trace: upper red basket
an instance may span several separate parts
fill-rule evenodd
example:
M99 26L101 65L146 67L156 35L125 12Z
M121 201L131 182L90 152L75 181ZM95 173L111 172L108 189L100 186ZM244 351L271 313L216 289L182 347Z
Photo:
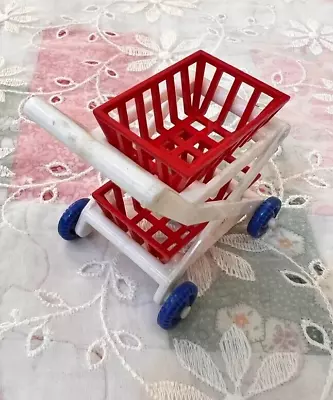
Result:
M226 158L232 155L236 148L243 146L255 133L259 128L269 121L280 108L289 100L289 96L234 67L203 51L199 51L144 81L95 109L94 114L109 143L118 149L142 167L179 192L195 180L209 181L218 165ZM243 106L239 107L239 99L238 95L244 99Z

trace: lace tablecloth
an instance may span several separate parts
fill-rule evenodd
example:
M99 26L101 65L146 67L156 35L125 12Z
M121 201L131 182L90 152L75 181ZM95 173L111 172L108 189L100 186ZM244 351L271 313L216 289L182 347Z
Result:
M54 1L33 0L12 2L0 0L0 181L1 193L0 260L0 397L5 400L40 399L126 399L197 400L289 399L320 400L333 399L333 296L332 259L333 205L332 201L333 139L333 0L184 0ZM238 226L188 271L187 278L198 284L200 297L190 316L175 330L166 333L156 326L157 306L151 301L156 286L142 271L97 234L75 243L66 243L57 236L57 222L66 204L87 195L101 183L102 177L22 115L22 105L31 94L40 96L92 131L97 125L91 111L99 104L137 82L200 48L210 52L291 95L291 100L279 115L292 124L291 134L267 166L255 189L261 196L276 195L284 202L278 228L262 240L254 241L247 236L242 225Z

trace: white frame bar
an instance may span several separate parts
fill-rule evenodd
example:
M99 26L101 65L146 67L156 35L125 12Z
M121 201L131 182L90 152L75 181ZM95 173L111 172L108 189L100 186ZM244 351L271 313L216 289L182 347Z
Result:
M219 221L218 228L213 234L207 235L200 235L193 243L188 251L181 257L177 256L168 263L164 264L151 255L148 251L136 242L104 215L102 211L94 199L91 199L82 212L76 227L76 232L80 237L84 237L90 234L93 228L110 241L116 247L136 264L158 284L158 288L154 296L154 301L158 304L162 304L164 300L173 286L186 271L188 267L198 259L202 255L234 225L239 218L229 219L223 222ZM211 225L209 224L202 233Z
M115 224L105 216L100 208L94 199L91 199L83 211L76 226L76 233L81 237L85 237L91 232L91 228L93 228L106 238L124 254L132 260L145 272L160 285L164 285L168 283L168 271L166 267L141 246L131 238Z

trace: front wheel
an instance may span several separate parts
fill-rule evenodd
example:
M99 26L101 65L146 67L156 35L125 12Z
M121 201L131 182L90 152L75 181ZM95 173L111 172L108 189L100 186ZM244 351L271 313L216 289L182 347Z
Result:
M191 310L191 308L196 299L198 292L198 288L194 283L190 282L184 282L175 288L164 303L161 308L157 318L157 322L160 327L166 330L168 330L176 326L181 320L186 318Z
M69 241L74 240L79 238L75 231L76 225L83 210L90 200L87 198L83 198L76 201L68 207L61 217L58 224L58 232L61 237L65 240Z
M281 208L282 204L279 198L272 196L265 200L256 210L248 224L247 230L250 236L254 238L259 238L265 234L268 231L270 222L272 220L277 216Z

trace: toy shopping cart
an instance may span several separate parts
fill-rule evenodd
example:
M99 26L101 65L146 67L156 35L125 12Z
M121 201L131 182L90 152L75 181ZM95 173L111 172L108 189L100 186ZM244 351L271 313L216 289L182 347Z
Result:
M101 129L92 136L53 107L36 98L28 99L24 108L26 115L48 131L107 177L109 181L95 191L90 199L81 199L72 204L61 217L58 227L59 233L66 241L87 236L94 227L156 281L158 286L154 299L161 307L157 320L162 329L170 329L187 316L197 296L197 287L191 282L176 284L191 265L245 215L249 220L247 233L256 238L261 236L273 225L281 206L279 198L271 197L263 201L249 188L259 177L260 171L289 132L289 125L273 116L289 100L288 96L241 71L202 51L198 51L93 110Z

